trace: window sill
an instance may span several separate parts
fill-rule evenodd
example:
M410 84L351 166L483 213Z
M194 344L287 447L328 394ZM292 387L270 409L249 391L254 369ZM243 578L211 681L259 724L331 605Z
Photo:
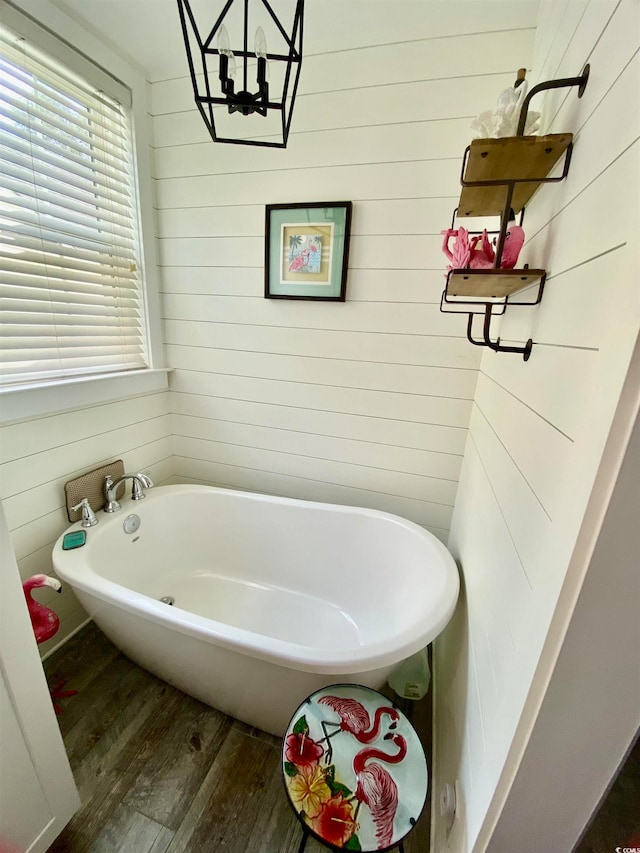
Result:
M162 391L168 389L168 368L158 368L114 373L88 377L77 377L22 386L0 388L0 424L40 416L44 416L75 408L97 405L114 400Z

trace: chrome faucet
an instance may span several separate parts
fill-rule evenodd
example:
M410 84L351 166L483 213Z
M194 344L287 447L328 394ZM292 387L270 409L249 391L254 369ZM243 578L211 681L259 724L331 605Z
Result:
M76 506L71 507L71 511L77 511L81 509L82 527L87 528L97 525L98 521L90 505L88 498L83 498Z
M105 501L104 511L108 513L112 513L120 509L120 504L116 499L117 488L127 479L132 479L132 500L142 500L145 496L143 490L153 487L154 484L149 476L141 472L132 474L125 474L115 482L109 475L105 477L104 489Z

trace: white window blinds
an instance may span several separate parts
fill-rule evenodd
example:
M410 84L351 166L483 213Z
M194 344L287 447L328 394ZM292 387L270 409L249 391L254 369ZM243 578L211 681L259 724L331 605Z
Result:
M147 367L144 304L140 277L136 195L133 177L131 134L128 113L120 104L11 33L0 28L0 381L4 385L32 383L50 379Z

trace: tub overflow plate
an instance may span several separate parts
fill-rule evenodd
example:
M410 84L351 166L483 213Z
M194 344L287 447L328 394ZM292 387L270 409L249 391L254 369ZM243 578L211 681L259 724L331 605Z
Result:
M132 534L138 530L140 526L141 522L140 517L135 514L131 514L124 519L123 524L123 529L126 534Z

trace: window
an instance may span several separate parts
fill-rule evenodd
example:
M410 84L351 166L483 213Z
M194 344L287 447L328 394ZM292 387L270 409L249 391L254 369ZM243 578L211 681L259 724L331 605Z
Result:
M69 377L94 376L148 367L144 304L139 245L137 205L128 104L121 103L8 30L0 29L0 142L2 165L0 172L0 385L12 387Z

